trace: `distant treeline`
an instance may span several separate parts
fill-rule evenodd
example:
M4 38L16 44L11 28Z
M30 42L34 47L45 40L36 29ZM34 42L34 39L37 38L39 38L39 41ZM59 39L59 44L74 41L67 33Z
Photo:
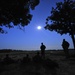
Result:
M19 50L7 49L0 49L0 53L7 53L15 51L15 52L17 51L21 51L23 50Z
M7 49L0 49L0 53L4 53L15 52L21 52L25 51L23 52L27 51L31 52L32 51L41 51L39 50L19 50ZM59 50L52 49L54 50L50 49L45 51L48 51L46 52L51 51L62 51L64 49L57 49ZM69 49L71 51L75 49Z

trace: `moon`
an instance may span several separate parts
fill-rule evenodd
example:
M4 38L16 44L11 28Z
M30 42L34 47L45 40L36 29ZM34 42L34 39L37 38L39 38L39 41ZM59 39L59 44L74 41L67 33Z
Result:
M41 26L37 26L37 29L40 30L43 28Z

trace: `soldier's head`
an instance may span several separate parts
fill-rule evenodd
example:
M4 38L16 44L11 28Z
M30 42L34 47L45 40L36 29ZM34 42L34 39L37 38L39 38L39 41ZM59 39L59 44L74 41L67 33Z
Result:
M65 41L65 39L62 40Z
M43 45L43 42L40 44Z

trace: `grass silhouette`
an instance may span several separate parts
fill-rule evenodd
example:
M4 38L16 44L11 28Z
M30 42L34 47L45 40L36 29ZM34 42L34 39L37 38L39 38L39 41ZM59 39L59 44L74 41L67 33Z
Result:
M31 64L27 66L23 64L21 64L21 61L23 60L23 56L24 58L28 52L30 58L32 59L32 57L34 57L37 53L37 51L12 51L9 53L10 52L0 53L0 56L0 75L56 75L54 74L59 75L75 75L75 70L74 72L75 68L75 57L72 57L68 59L65 59L65 55L63 51L61 50L56 50L58 51L53 50L52 52L52 50L48 50L45 52L46 56L45 59L49 59L55 62L59 65L59 68L53 69L49 67L51 67L50 60L49 63L47 62L44 63L47 64L42 66L42 64L36 68L33 62L31 63L29 63ZM6 54L10 54L9 55L14 61L15 59L15 63L10 64L6 65L7 64L3 65L2 66L3 62L2 64L1 61L3 61L3 57L4 59ZM72 56L74 52L70 52L71 54L70 55ZM47 67L48 64L50 66ZM39 52L40 54L40 51ZM46 70L45 68L46 67Z

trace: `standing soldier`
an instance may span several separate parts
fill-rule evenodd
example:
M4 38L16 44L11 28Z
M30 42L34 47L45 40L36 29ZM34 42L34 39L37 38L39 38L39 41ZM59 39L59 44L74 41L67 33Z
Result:
M62 47L65 53L67 59L69 56L69 50L68 49L70 44L64 39L63 38Z
M41 51L41 54L42 58L45 58L45 51L46 47L42 42L40 47Z

